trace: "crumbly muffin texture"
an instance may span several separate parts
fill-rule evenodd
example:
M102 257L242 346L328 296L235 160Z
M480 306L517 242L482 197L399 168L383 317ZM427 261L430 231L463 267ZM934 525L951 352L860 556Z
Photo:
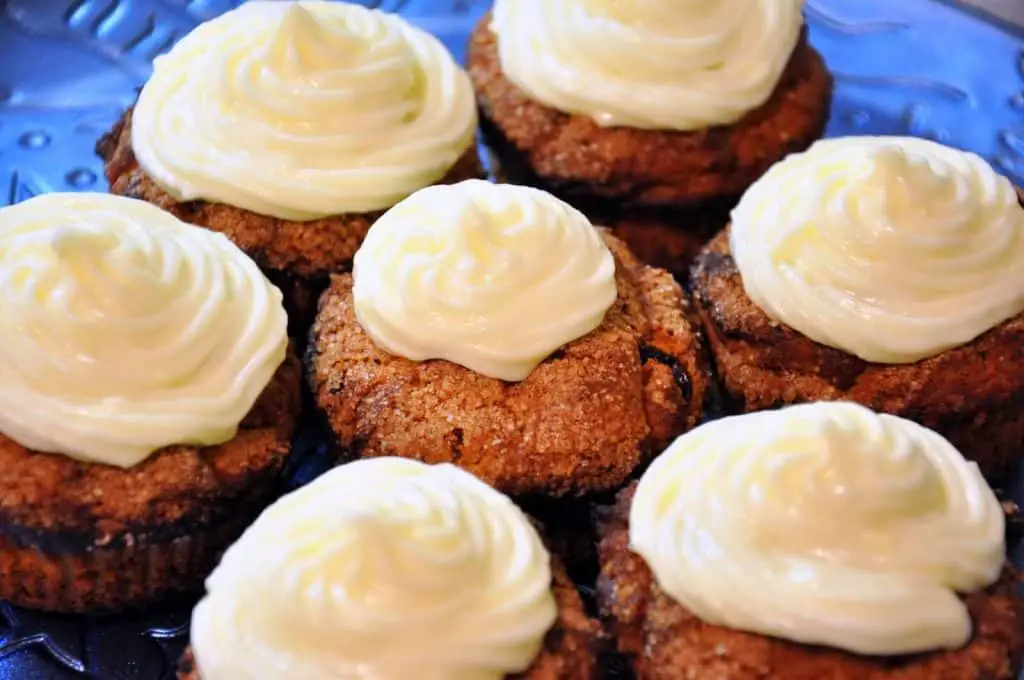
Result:
M281 472L289 456L300 405L301 363L292 351L242 424L236 437L220 445L200 448L184 446L165 448L131 469L84 463L62 456L31 451L0 435L0 597L26 607L57 611L90 612L134 608L177 594L195 593L219 554L273 498Z
M485 139L489 146L488 163L496 181L538 187L558 196L585 214L592 223L608 229L619 239L645 264L669 271L683 285L688 284L691 265L706 243L728 223L730 210L735 206L736 201L733 197L706 201L698 205L681 207L629 205L623 202L599 197L569 196L562 194L539 178L527 167L515 161L515 154L503 154L495 138L485 135Z
M913 420L946 436L967 458L977 461L988 479L1004 478L1024 450L1024 314L1011 319L964 345L912 364L889 365L866 362L845 352L816 343L788 326L774 321L746 295L740 274L730 253L728 231L721 232L698 258L692 272L691 289L721 380L735 410L746 413L796 403L845 400Z
M648 205L686 205L721 196L738 196L770 166L788 154L803 150L822 135L829 116L832 80L820 55L802 37L771 99L735 124L685 132L600 127L588 117L565 114L531 99L502 74L496 37L489 27L489 14L480 21L472 35L468 51L468 69L476 90L481 112L481 126L502 158L529 168L558 194L595 196Z
M342 456L404 456L430 463L453 462L511 496L574 496L618 487L649 459L700 419L709 380L702 352L701 337L691 317L688 299L667 272L643 266L614 236L605 236L616 261L618 297L598 329L556 351L520 383L507 383L442 360L416 362L386 353L375 346L354 317L351 276L338 275L321 299L319 315L311 331L307 363L310 386L340 444Z
M289 332L294 337L304 337L315 315L317 299L328 284L330 273L350 270L353 257L372 225L383 212L345 214L309 221L291 221L260 214L225 204L199 200L179 202L156 184L138 164L132 149L132 110L129 109L109 133L102 137L95 150L105 163L105 173L113 193L149 202L171 213L183 221L223 233L256 262L274 284L282 290L289 319ZM485 176L475 148L470 148L439 183L453 183Z
M627 657L638 678L649 680L807 680L825 678L832 680L961 680L1016 680L1024 653L1024 600L1015 592L1020 586L1019 576L1008 566L999 581L987 590L964 597L974 622L975 635L968 645L958 650L892 657L865 657L830 648L815 647L712 625L701 621L659 589L643 559L629 550L629 512L635 484L620 494L616 504L599 512L600 557L599 600L602 615L617 640L618 651Z
M262 267L308 278L325 278L329 273L348 270L355 252L380 212L338 215L322 219L299 222L280 219L255 213L228 205L203 201L179 202L154 183L139 166L132 150L130 108L110 132L101 139L97 146L97 152L105 162L105 171L112 192L152 203L170 212L184 221L202 226L225 234ZM454 183L467 179L483 177L483 173L475 148L470 148L439 183Z

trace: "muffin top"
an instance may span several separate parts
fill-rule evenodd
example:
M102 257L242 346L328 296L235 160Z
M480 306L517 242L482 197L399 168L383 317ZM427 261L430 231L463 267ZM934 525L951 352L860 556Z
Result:
M505 76L528 95L546 105L565 112L589 117L602 126L688 131L732 123L766 102L774 91L799 40L802 26L801 0L514 0L495 0L492 27L498 38L500 65Z
M730 248L748 297L772 319L787 325L815 341L872 362L892 364L915 362L964 344L1024 311L1024 213L1013 185L979 156L920 139L893 137L854 137L819 141L811 149L780 162L748 190L731 216Z
M414 194L377 220L355 258L353 275L336 275L321 298L306 357L311 388L342 448L355 457L400 456L432 463L451 462L509 495L569 496L621 486L639 466L699 419L710 380L687 297L668 272L644 266L621 242L548 193L525 187L468 181L449 187L430 187Z
M470 180L457 184L423 189L390 210L373 225L353 262L353 291L355 310L361 327L381 349L412 360L445 359L487 376L509 381L520 381L555 350L597 328L616 299L615 260L599 233L580 212L546 192L526 187L493 184L480 180Z
M436 38L395 16L344 2L276 2L253 0L196 28L154 63L154 73L141 92L132 117L132 147L140 166L159 186L178 201L204 199L287 220L308 220L341 214L383 210L414 191L441 179L472 144L477 120L470 79Z
M961 647L971 637L971 617L957 594L981 589L997 581L1005 562L1004 517L1001 506L977 468L937 433L905 419L876 413L852 403L824 402L721 419L680 437L646 472L637 486L629 519L631 548L646 561L662 591L708 623L809 644L826 645L865 655L894 655Z
M208 595L194 610L191 639L203 680L245 680L270 677L280 680L324 680L342 677L381 680L495 680L528 668L540 650L545 633L555 623L556 605L552 594L550 558L531 522L509 499L467 473L449 465L431 466L403 459L379 458L342 465L271 506L226 554L207 582Z
M102 194L47 194L0 210L0 433L33 451L62 454L83 461L130 468L157 450L173 444L215 445L230 439L284 360L287 346L286 321L280 294L252 262L223 235L193 227L144 202Z

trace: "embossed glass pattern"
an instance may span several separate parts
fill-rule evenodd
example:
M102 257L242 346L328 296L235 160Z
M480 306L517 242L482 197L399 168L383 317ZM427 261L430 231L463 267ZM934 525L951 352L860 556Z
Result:
M922 136L981 153L1019 184L1024 184L1024 29L1004 20L1013 16L1012 0L969 0L972 7L993 3L1003 22L948 0L809 0L807 11L811 39L836 75L836 94L829 134L908 134ZM238 4L240 0L0 0L0 206L42 192L58 190L105 190L101 164L92 152L97 138L109 128L149 74L151 61L195 25ZM0 603L0 680L165 680L173 677L173 665L186 640L189 603L178 603L156 613L107 619L90 619L34 614ZM488 0L360 0L363 4L400 12L440 37L461 61L469 29L487 9ZM309 479L324 467L311 440L303 464L292 471L292 485ZM1015 494L1024 498L1023 480ZM1024 558L1024 550L1017 548L1018 563Z

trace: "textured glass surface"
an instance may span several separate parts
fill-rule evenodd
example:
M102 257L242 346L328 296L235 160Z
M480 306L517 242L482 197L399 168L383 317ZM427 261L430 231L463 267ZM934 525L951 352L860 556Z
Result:
M936 0L809 0L808 11L811 40L824 55L838 82L829 134L910 134L928 137L983 154L1020 184L1024 184L1024 30ZM105 190L101 166L92 152L96 140L116 119L149 74L151 60L199 22L238 4L235 0L0 0L0 206L51 190ZM0 680L98 679L107 680L160 680L173 677L173 663L186 639L189 602L142 616L95 619L38 615L0 604ZM363 0L365 4L401 12L443 39L461 60L469 27L486 11L487 0ZM316 456L298 474L297 482L315 472Z

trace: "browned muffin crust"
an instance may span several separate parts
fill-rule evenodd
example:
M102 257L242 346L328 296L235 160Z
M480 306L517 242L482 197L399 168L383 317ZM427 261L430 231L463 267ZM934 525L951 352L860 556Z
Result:
M344 214L311 221L291 221L259 214L229 205L198 200L179 202L164 191L138 166L131 144L131 109L129 109L109 133L103 136L95 149L105 164L105 173L113 193L147 201L173 214L181 220L223 233L260 265L283 290L292 328L305 331L315 312L315 300L326 286L331 273L350 270L352 259L370 227L384 211ZM438 183L447 184L485 176L474 146L467 151Z
M356 321L352 301L352 279L348 274L335 277L320 302L320 311L311 333L307 359L309 379L316 400L344 450L354 456L401 456L429 463L453 462L509 495L571 496L614 488L700 418L708 382L699 333L689 317L689 301L667 272L643 266L615 237L605 236L615 258L619 297L598 329L556 351L523 381L509 384L446 361L415 362L377 349Z
M522 673L507 677L513 680L592 680L597 677L596 663L599 629L597 623L588 617L579 594L559 560L553 556L552 563L552 589L558 609L558 618L544 640L544 646L531 667ZM178 680L201 680L190 646L179 663Z
M197 591L220 553L272 499L281 471L289 455L300 401L301 363L292 351L241 425L237 437L221 445L201 448L178 446L162 450L131 469L78 462L68 457L30 451L0 434L0 598L29 608L70 612L96 612L138 607L164 598Z
M626 245L645 264L669 271L683 286L688 285L691 265L706 243L728 223L730 212L736 202L733 198L707 201L698 205L684 207L628 205L619 201L574 195L559 195L566 201L585 214L593 224L607 228ZM548 186L528 168L507 163L493 146L487 150L489 168L496 181L537 187L559 196L558 190Z
M629 550L628 520L635 484L620 493L617 503L599 514L601 574L597 593L603 617L617 640L618 651L630 659L639 680L807 680L823 678L839 680L1016 680L1024 650L1024 607L1019 592L1020 580L1009 565L998 583L982 592L967 595L964 599L974 621L974 636L968 645L958 650L892 657L866 657L831 648L810 646L704 623L659 589L643 559Z
M790 153L803 150L822 135L829 116L832 80L819 54L802 37L775 92L765 104L732 125L685 132L600 127L588 117L566 114L531 99L501 73L496 38L489 28L489 13L475 28L468 50L468 66L481 110L481 126L503 160L526 167L561 194L605 197L640 204L690 204L721 196L738 196L773 164Z
M745 293L741 277L729 250L728 231L721 232L698 258L692 274L691 289L724 387L735 408L745 413L794 403L845 400L861 403L869 408L911 419L943 434L967 457L978 462L984 474L991 479L1003 478L1024 450L1024 314L1009 320L966 344L912 364L887 365L867 362L845 352L816 343L794 329L770 319Z
M709 238L728 221L725 215L696 210L691 213L670 213L651 211L628 211L603 220L600 215L589 216L594 223L609 228L614 235L624 242L637 257L648 265L667 270L683 285L687 285L690 268Z

